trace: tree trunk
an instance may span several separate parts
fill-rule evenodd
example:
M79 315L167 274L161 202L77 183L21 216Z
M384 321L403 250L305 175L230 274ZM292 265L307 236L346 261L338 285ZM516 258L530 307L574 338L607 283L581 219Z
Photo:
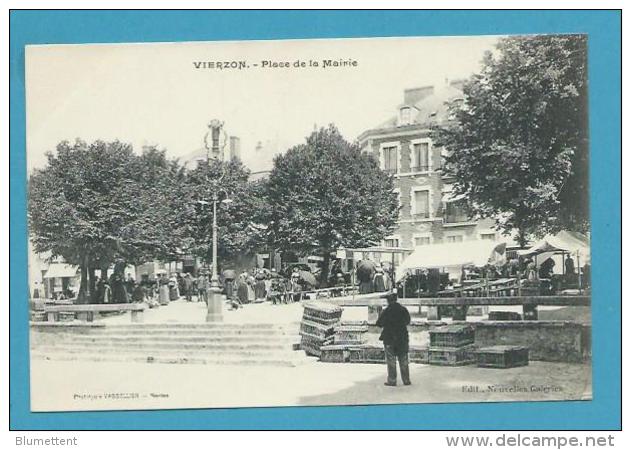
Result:
M526 235L523 229L521 227L518 231L517 238L518 243L521 249L525 248L527 241Z
M80 265L81 275L80 285L79 292L77 298L77 303L81 304L85 304L89 302L89 295L88 274L88 270L89 258L87 252L84 256Z
M94 298L92 298L94 293L96 289L95 282L95 268L92 267L88 269L88 278L89 282L88 284L89 288L88 288L90 293L92 294L90 298L90 303L94 303Z
M322 270L320 278L320 287L329 287L328 283L329 279L328 274L329 276L330 256L331 250L328 248L326 248L323 255L323 263Z

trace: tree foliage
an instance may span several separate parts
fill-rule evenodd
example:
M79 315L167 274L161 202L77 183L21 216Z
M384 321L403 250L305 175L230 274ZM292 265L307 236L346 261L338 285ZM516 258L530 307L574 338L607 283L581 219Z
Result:
M279 249L289 250L302 255L321 254L324 258L323 280L328 273L328 264L331 251L339 247L363 247L376 244L392 231L398 215L398 200L394 189L392 177L381 171L373 157L362 153L357 145L348 143L334 126L330 126L315 132L308 137L305 143L289 149L285 154L277 156L267 184L267 195L269 203L269 232Z
M188 172L182 186L184 193L182 201L187 203L175 220L185 250L203 258L208 262L212 262L213 208L213 199L217 198L218 254L221 260L236 258L239 254L253 252L260 245L262 237L262 228L259 223L259 215L265 208L264 193L258 184L249 182L249 171L237 158L227 162L213 160L200 164L194 169Z
M497 225L505 231L518 230L522 242L528 234L538 235L563 229L585 231L589 225L588 194L588 161L586 37L581 35L547 35L503 38L498 42L496 52L485 54L482 71L464 84L464 101L456 100L450 106L455 117L453 122L437 130L437 142L447 148L445 172L455 178L455 193L468 195L470 209L479 217L499 217Z
M167 161L165 153L154 148L148 149L141 155L136 155L130 145L116 141L109 143L98 141L91 144L78 140L74 143L61 142L54 153L48 153L48 166L34 172L29 180L29 227L35 251L39 253L50 252L52 258L60 256L69 263L78 265L82 268L81 294L85 293L88 269L106 269L118 258L134 263L173 254L176 239L169 239L168 226L169 214L173 212L174 198L172 188L181 174L176 162Z

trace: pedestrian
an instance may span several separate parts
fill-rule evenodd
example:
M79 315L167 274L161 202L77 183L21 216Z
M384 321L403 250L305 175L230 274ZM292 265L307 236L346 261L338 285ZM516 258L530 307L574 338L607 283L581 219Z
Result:
M338 272L336 275L336 279L335 284L336 289L331 292L333 292L333 296L338 297L343 295L343 292L346 285L346 281L342 273Z
M174 275L170 277L168 285L169 287L169 300L172 301L178 300L180 295L178 285L177 279L175 275Z
M223 275L224 277L224 288L227 299L232 299L234 296L234 287L236 271L229 269L224 271Z
M384 276L384 272L382 266L377 266L375 274L373 280L374 292L385 292L386 290Z
M398 359L402 382L405 385L410 385L409 364L408 356L409 346L409 337L407 327L410 323L410 315L407 309L397 302L397 293L393 292L387 296L388 307L381 313L376 323L377 326L383 329L379 339L384 342L385 355L387 367L387 380L384 384L387 386L396 386L397 382L397 371L396 364Z
M165 273L161 273L157 275L159 277L157 281L159 295L158 298L160 305L164 306L169 304L170 299L169 294L169 285L168 287L169 282Z
M575 274L575 266L574 261L569 253L567 256L565 262L565 271L566 275Z
M140 303L144 301L145 297L145 293L143 287L138 283L136 283L131 296L132 300L132 302L136 303Z
M255 293L255 299L256 303L265 301L266 294L265 275L263 272L259 272L255 277L254 291Z
M110 286L108 282L104 280L103 283L103 288L102 303L107 304L112 303L112 291Z
M247 273L242 273L239 277L237 284L237 299L241 305L248 303L248 288L246 280L247 280Z
M531 260L530 259L528 263L527 261L526 272L526 279L529 281L537 281L537 274L536 267L535 263Z
M541 264L539 268L539 278L542 279L550 279L553 273L553 269L555 265L554 259L550 257L543 262Z
M132 276L131 273L127 273L126 279L125 282L125 288L128 296L131 297L135 287L135 281Z
M209 284L207 275L201 272L197 280L197 284L198 302L202 302L207 303L208 301L208 292Z
M192 301L193 289L194 281L190 273L186 273L184 277L183 278L182 283L186 301L190 302Z

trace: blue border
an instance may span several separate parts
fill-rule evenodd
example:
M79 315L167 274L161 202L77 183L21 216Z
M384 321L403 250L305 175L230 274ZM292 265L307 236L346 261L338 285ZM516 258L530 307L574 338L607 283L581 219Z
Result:
M13 11L10 16L10 132L10 268L10 324L10 365L10 429L407 429L619 429L621 425L621 297L619 268L621 259L621 12L613 11L320 11L315 12L279 11L258 12L218 11ZM24 48L26 44L308 38L439 35L517 34L523 33L587 33L589 37L589 57L593 254L594 301L593 318L593 349L594 400L590 402L419 405L203 410L182 410L137 412L31 413L29 409L29 386L27 278L27 251L25 157Z

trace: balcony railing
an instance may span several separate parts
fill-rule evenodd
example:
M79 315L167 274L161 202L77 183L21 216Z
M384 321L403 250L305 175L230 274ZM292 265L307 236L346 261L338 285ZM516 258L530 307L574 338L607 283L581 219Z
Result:
M398 169L396 167L394 168L384 168L383 171L390 174L394 174L398 173Z
M416 166L413 166L410 168L411 172L427 172L430 170L430 166L428 165L420 165Z
M457 223L466 223L471 221L471 219L468 215L460 213L457 213L453 214L447 214L443 215L444 223L452 224Z

